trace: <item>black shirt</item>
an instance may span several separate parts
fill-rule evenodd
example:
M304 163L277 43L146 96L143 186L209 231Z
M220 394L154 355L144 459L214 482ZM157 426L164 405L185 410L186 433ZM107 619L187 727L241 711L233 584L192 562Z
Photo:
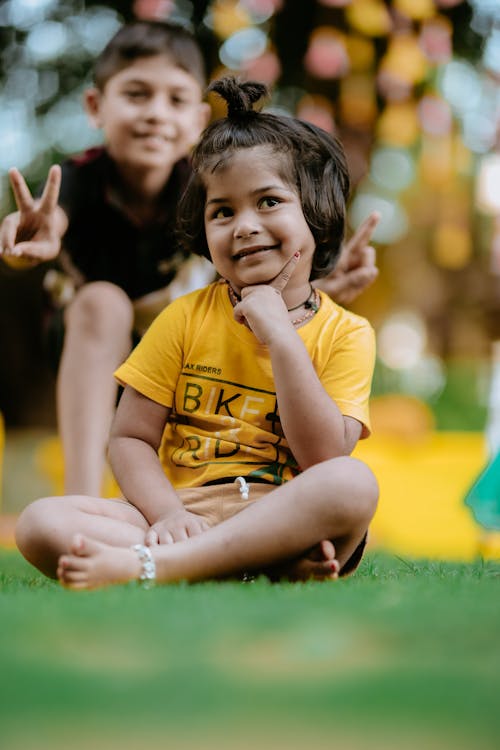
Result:
M162 194L164 209L162 220L139 226L132 222L123 211L108 198L110 192L119 180L114 163L103 147L89 150L80 156L70 159L62 164L62 181L59 202L67 214L69 225L63 240L63 250L60 257L60 264L67 270L71 266L80 278L81 283L103 280L111 282L122 288L132 300L169 285L186 256L175 247L174 232L176 207L191 174L188 159L183 159L176 164Z

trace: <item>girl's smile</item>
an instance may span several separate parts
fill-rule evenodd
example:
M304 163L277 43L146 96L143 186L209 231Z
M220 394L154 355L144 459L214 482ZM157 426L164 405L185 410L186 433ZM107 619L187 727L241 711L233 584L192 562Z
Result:
M298 194L279 174L279 156L268 147L254 147L236 151L225 162L203 176L206 188L205 221L206 237L212 260L219 274L230 282L237 293L246 286L270 283L297 250L301 252L301 258L282 294L289 307L302 298L309 287L309 278L315 245L313 236L305 219Z

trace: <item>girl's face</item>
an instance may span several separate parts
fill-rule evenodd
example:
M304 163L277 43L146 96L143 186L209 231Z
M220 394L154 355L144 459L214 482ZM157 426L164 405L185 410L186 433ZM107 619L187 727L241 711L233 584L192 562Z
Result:
M230 282L237 293L246 286L268 283L278 275L285 264L298 250L301 257L283 293L285 300L289 293L302 288L309 289L309 278L315 245L315 241L304 216L297 191L279 176L277 161L280 157L267 147L254 147L239 150L214 171L203 175L206 188L205 221L206 237L212 260L219 274Z

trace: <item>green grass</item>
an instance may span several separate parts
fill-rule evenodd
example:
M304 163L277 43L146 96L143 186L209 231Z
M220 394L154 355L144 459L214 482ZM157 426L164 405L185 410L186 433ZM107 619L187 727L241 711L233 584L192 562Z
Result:
M2 551L0 555L0 722L3 750L78 748L235 748L239 749L378 748L494 749L500 735L500 563L449 564L410 560L370 553L354 577L331 584L216 583L160 587L147 591L131 585L84 593L69 592L36 573L17 553Z

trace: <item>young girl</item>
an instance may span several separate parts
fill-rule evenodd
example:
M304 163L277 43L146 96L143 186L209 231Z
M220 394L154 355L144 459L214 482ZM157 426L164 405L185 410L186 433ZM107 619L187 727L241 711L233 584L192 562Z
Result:
M125 388L112 429L109 450L111 464L126 500L108 500L79 496L41 499L25 509L15 531L19 548L30 562L71 588L88 588L131 580L190 581L265 573L272 579L331 579L352 571L360 561L378 494L376 481L367 466L349 456L359 439L369 434L368 400L374 361L374 331L365 320L341 308L310 282L331 272L341 249L349 184L345 156L339 142L316 127L296 119L253 111L253 104L267 92L264 86L227 79L214 83L211 88L227 100L228 116L208 126L193 154L194 171L180 208L180 225L186 249L209 256L222 280L174 301L160 315L116 375Z

